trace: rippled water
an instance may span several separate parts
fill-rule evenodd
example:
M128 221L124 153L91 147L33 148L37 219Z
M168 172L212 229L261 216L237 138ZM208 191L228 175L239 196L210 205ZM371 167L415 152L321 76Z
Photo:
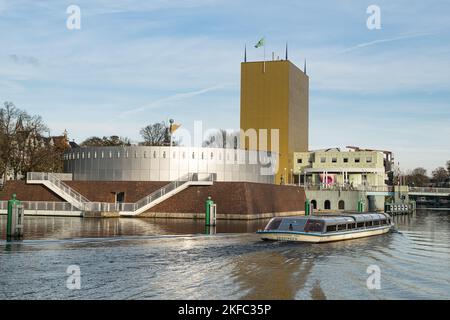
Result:
M26 217L26 240L9 244L0 241L0 299L60 299L64 298L109 299L406 299L450 299L450 211L418 211L416 215L395 217L398 231L375 237L333 243L317 244L262 242L254 232L265 225L266 221L245 222L241 221L225 222L220 220L215 235L204 235L203 220L98 219ZM66 286L68 265L79 265L81 272L81 290L69 290ZM381 289L368 290L366 282L369 275L366 271L369 265L377 265L381 271ZM5 217L0 217L0 230L5 230Z

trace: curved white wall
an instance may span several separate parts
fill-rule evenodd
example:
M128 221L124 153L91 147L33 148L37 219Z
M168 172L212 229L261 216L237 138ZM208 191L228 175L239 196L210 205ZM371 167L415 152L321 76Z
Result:
M260 162L269 164L270 160L265 153L261 153L261 162L258 158L258 152L232 149L184 147L160 147L130 146L128 147L86 147L73 149L64 154L64 169L66 173L73 173L73 180L114 181L169 181L174 180L188 173L215 173L218 181L241 181L267 183L274 183L274 174L267 175L269 165L261 165Z

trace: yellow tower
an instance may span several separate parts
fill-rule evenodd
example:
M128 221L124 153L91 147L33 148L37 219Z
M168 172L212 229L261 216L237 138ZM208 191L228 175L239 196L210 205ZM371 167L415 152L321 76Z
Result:
M255 62L245 62L241 64L241 93L240 128L245 131L252 128L258 131L266 128L268 132L272 129L279 129L279 164L276 176L276 183L292 183L293 153L308 151L308 134L309 124L308 120L309 98L309 77L289 60L281 60L277 61ZM241 147L247 149L252 148L248 140L241 136ZM271 138L270 133L267 137L268 150L271 150ZM257 150L266 151L259 146Z

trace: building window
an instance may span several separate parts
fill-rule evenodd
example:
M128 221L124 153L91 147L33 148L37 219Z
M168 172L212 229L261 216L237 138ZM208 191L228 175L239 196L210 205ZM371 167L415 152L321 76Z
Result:
M182 154L182 158L185 159L186 155L184 151Z
M121 154L120 152L117 152L117 158L120 158Z
M204 153L202 151L201 156L202 161L204 158Z
M87 157L89 160L91 155L89 151L87 154Z
M360 163L360 158L356 158L354 159L355 163Z
M321 157L320 161L322 162L320 163L325 163L326 161L326 157Z
M101 158L104 158L104 152L102 150L101 154Z
M127 159L129 155L128 151L126 151L125 156Z
M136 159L138 156L137 151L135 151L134 156Z
M153 154L153 158L156 159L156 151L154 151Z
M298 158L300 159L297 159L297 163L300 164L302 164L302 159Z
M366 160L367 163L371 163L372 161L372 157L367 157Z
M317 204L316 200L312 200L311 202L311 206L313 209L317 209Z
M146 157L146 151L144 151L143 156L145 159Z
M83 153L82 151L82 159L84 159L85 155L84 151Z
M326 210L330 210L331 208L331 202L329 200L325 200L324 205L324 209Z
M192 152L192 159L195 159L195 152Z
M97 152L95 150L94 154L94 158L97 158Z
M337 163L337 158L333 157L335 158L332 158L332 163Z
M348 158L343 158L343 162L346 163L348 163Z
M338 204L338 209L341 210L345 210L345 204L344 200L340 200Z
M163 151L163 156L164 160L166 157L166 153L167 152Z
M214 156L212 151L210 155L211 159L212 160Z
M176 157L176 152L173 152L173 159L177 158Z

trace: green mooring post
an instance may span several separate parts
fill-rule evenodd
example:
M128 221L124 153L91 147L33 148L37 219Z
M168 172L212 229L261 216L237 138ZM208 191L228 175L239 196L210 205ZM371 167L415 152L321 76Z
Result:
M16 205L20 205L20 201L16 199L16 194L12 194L12 199L8 200L7 209L7 231L6 233L7 241L11 241L11 239L14 234L13 225L12 227L13 221L13 206Z
M211 221L210 222L211 216L211 211L210 213L211 208L211 205L214 203L210 196L208 196L207 200L205 202L205 225L208 226L210 225Z
M305 214L306 216L310 215L310 210L311 204L308 198L306 198L305 203Z

